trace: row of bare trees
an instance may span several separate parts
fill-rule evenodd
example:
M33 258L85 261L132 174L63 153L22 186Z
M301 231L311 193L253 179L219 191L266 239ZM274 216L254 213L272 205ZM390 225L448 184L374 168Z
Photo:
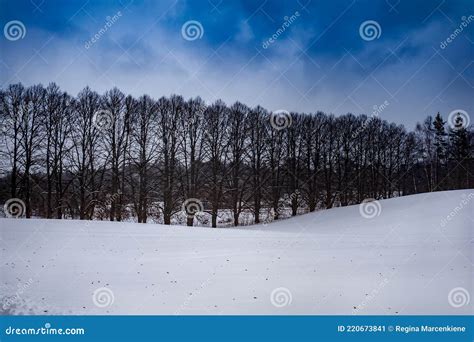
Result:
M186 100L176 95L155 100L146 95L136 99L114 88L101 96L87 87L74 97L61 90L57 85L24 87L20 84L13 84L0 91L1 155L2 171L0 196L4 202L10 198L19 198L25 204L25 217L104 219L120 221L132 218L144 224L151 217L169 225L177 213L186 211L188 225L193 225L196 212L203 210L209 214L211 227L217 227L219 214L225 209L232 214L233 225L238 225L242 212L252 212L255 224L261 222L262 210L270 210L273 219L280 219L284 208L290 208L291 216L300 212L359 203L367 198L379 199L430 191L473 187L472 133L461 115L454 118L454 125L447 125L439 113L434 119L429 117L412 132L407 132L404 127L372 116L349 114L337 117L320 112L308 114L281 112L271 113L259 106L252 108L238 102L230 106L220 101L207 105L199 98Z

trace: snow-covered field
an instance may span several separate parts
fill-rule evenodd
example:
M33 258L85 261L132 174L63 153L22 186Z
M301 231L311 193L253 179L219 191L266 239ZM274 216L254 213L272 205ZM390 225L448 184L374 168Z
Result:
M474 190L423 194L381 201L379 207L372 202L375 218L369 210L361 214L359 206L332 209L264 225L232 229L192 228L149 224L48 220L0 219L1 254L0 283L1 310L5 314L408 314L473 314L473 274Z

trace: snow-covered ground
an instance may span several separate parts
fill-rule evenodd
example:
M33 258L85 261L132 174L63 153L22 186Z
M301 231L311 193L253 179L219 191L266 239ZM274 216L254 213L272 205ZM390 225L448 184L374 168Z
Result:
M474 190L422 194L381 201L361 210L360 206L331 209L269 224L232 229L192 228L149 224L48 220L0 219L1 278L0 294L3 313L20 314L307 314L473 314L473 274Z

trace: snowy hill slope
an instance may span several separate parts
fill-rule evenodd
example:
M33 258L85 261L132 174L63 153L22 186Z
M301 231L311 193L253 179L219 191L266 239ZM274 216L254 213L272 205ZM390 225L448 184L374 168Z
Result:
M0 294L3 313L64 314L466 314L473 314L473 281L474 189L424 194L380 201L380 207L373 203L368 207L353 206L322 211L270 224L234 229L190 228L185 227L102 222L6 219L0 219L1 279Z

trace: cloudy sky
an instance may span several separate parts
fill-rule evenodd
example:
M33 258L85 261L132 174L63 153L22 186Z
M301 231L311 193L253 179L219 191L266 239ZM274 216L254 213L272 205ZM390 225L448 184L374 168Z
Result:
M116 86L126 93L138 96L146 93L156 98L175 93L188 97L200 96L209 103L219 98L230 104L238 100L252 106L259 104L270 110L313 112L320 110L338 115L350 112L372 114L374 106L385 104L380 117L413 128L416 122L439 111L446 117L452 110L461 109L474 114L474 0L369 0L229 1L218 0L186 1L95 1L1 0L0 20L4 30L0 42L0 87L19 82L27 84L55 82L73 95L87 85L100 93Z

